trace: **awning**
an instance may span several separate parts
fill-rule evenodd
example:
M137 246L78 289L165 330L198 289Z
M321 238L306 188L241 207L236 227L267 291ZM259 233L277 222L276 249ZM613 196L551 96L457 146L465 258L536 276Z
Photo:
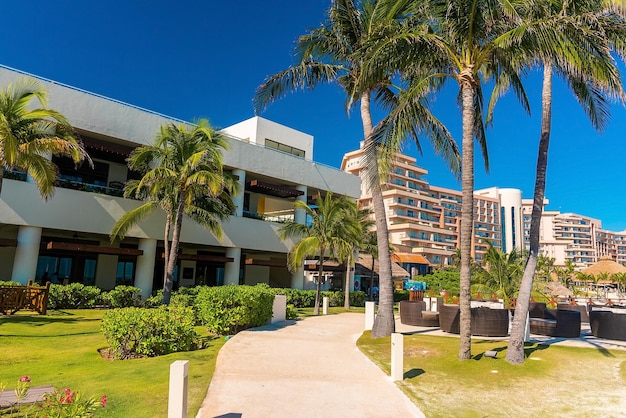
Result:
M215 262L224 263L229 262L233 262L235 258L216 255L188 254L178 254L177 259L179 260L196 261ZM165 259L165 253L161 253L161 257Z
M287 263L285 259L278 259L272 258L268 260L266 259L260 259L248 258L245 261L245 265L267 266L272 267L286 267Z
M125 255L138 256L143 255L143 250L127 248L106 247L95 245L81 244L77 243L55 242L48 242L46 248L49 250L61 250L83 252L114 255Z
M16 247L17 245L17 241L16 239L12 239L0 238L0 247Z
M430 266L431 264L423 255L417 254L399 253L397 254L392 254L391 257L392 261L400 263L410 263L428 265Z
M246 190L268 195L284 198L293 197L297 197L305 194L304 192L288 186L269 183L258 180L253 180L246 184Z

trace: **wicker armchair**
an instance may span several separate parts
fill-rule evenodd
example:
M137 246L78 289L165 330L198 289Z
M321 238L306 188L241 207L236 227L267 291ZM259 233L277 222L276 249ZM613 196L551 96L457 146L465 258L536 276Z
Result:
M509 313L508 309L495 309L487 307L478 307L474 308L471 308L471 334L479 336L507 336L509 328Z
M624 341L626 341L626 314L616 313L610 311L592 310L589 313L592 335L598 338L603 338Z
M569 310L561 310L545 309L544 318L530 318L530 333L535 334L566 338L579 338L581 330L581 315L579 311Z
M589 323L589 316L586 305L573 305L565 303L560 303L558 304L557 305L557 309L560 310L574 310L580 312L581 318L581 322L588 323Z
M426 327L439 327L439 312L434 312L426 311L426 303L423 301L402 301L399 303L401 324Z
M458 334L460 333L460 327L459 323L460 319L460 310L458 305L448 305L444 304L443 299L439 298L438 299L439 321L441 330L451 333Z

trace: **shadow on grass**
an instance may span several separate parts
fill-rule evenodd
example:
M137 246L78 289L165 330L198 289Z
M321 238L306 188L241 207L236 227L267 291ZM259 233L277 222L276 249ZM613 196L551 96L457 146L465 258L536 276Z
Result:
M404 373L403 376L404 379L408 379L417 377L425 373L424 369L414 368Z
M0 324L21 324L39 326L56 323L64 323L89 322L100 321L100 318L87 318L76 316L72 314L67 314L72 316L70 317L64 316L62 317L38 315L24 315L8 316L4 317L0 320Z

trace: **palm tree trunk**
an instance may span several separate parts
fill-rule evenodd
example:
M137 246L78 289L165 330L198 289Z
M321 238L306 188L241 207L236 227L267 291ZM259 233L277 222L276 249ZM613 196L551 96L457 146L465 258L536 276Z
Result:
M367 170L374 170L374 175L370 172L369 178L372 180L369 183L370 193L372 197L377 235L377 240L379 259L379 308L373 326L371 336L374 338L383 337L387 337L395 332L395 320L393 308L393 282L391 272L391 260L389 248L389 236L381 185L378 174L378 164L374 167L367 167L363 172ZM361 96L361 113L366 149L372 140L371 137L373 130L371 115L370 98L370 92L368 91Z
M168 212L166 215L166 219L164 235L164 266L167 266L169 264L170 238L171 227L173 218L173 214Z
M323 278L323 265L324 259L325 247L321 246L320 249L320 262L318 270L318 278L316 290L316 294L314 308L313 315L319 315L319 311L321 295L321 282Z
M346 262L346 271L345 284L344 305L344 309L349 311L350 307L350 273L352 265L352 261L353 259L352 255L349 255Z
M530 245L529 256L522 279L516 305L514 318L506 356L506 360L512 364L522 364L524 360L524 343L527 317L534 276L538 258L540 224L545 191L551 124L552 84L552 64L547 61L544 65L544 74L542 94L542 122L536 171L536 178L530 230Z
M173 277L177 259L180 241L180 235L182 228L182 223L184 211L184 205L185 197L181 195L178 206L175 213L176 215L173 230L172 242L171 245L168 262L166 266L164 282L162 304L169 305L174 279Z
M373 301L373 282L374 278L375 258L376 258L373 253L372 256L372 265L370 273L370 278L369 297L370 301Z
M473 77L470 71L466 70L469 74L461 74L463 79L461 84L463 129L462 144L462 205L460 235L461 261L460 276L460 347L458 356L460 360L467 360L471 358L471 324L470 295L471 273L470 267L471 261L471 248L473 229L473 220L474 164L474 120L475 116L474 101L475 90Z
M5 170L3 165L0 164L0 196L1 198L2 187L3 183L4 175Z

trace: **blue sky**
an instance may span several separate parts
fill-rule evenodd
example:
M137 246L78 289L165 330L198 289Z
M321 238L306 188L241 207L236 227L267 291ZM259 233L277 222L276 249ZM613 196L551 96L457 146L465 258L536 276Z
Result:
M194 0L165 1L114 0L102 1L60 0L56 2L33 0L28 2L3 2L3 23L0 27L1 64L185 120L207 117L215 127L225 127L253 116L252 98L256 88L268 76L294 63L293 45L296 37L322 22L331 0L212 1ZM626 173L624 161L626 154L626 110L615 106L610 124L603 134L596 133L571 95L558 81L555 87L552 137L546 197L550 200L549 209L579 213L602 220L603 228L618 231L626 230ZM476 189L494 186L520 188L524 198L532 198L539 128L541 78L532 74L525 80L533 111L532 118L525 114L512 95L503 98L496 109L494 126L488 131L491 170L486 174L480 156L476 162ZM343 93L335 86L323 86L315 91L292 94L270 106L261 116L315 136L314 160L339 168L343 154L358 147L362 134L358 111L346 116ZM460 185L430 147L427 140L422 140L423 155L417 155L414 147L407 143L406 152L416 157L419 165L430 171L426 178L431 184L460 190ZM456 138L460 140L460 113L455 102L456 90L449 88L434 104L434 113L445 122Z

